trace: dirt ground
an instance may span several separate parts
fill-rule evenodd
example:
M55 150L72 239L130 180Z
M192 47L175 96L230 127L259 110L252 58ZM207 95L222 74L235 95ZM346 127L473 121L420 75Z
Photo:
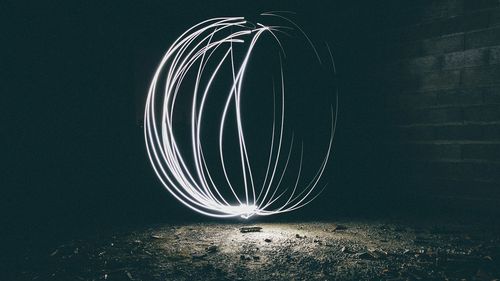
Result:
M364 221L340 221L334 222L281 223L233 224L202 223L179 225L157 225L146 228L121 230L104 235L93 236L71 241L44 251L26 251L12 280L263 280L495 280L500 278L500 231L496 225L477 225L458 223L415 224L398 222Z

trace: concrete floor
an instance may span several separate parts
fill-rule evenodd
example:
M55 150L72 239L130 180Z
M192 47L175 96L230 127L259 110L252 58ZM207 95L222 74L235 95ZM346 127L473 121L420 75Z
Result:
M46 251L26 252L14 280L494 280L500 278L500 231L496 225L454 223L413 223L370 221L340 221L333 223L318 222L296 223L259 223L254 225L263 228L256 232L241 233L241 228L251 226L246 224L229 224L203 223L180 225L161 225L138 229L123 230L108 234L70 241Z

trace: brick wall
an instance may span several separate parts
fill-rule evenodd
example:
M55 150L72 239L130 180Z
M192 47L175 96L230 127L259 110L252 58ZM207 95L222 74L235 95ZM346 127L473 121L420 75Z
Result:
M391 17L383 22L382 32L376 34L377 53L373 71L373 81L377 81L377 91L383 100L385 110L383 122L387 124L384 142L392 159L391 171L399 175L399 183L410 186L409 190L425 196L471 200L500 200L500 0L436 0L432 1L409 1L397 7Z

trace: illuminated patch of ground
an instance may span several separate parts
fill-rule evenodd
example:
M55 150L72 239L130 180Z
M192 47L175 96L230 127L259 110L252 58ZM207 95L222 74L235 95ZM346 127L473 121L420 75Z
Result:
M484 226L466 226L447 223L425 224L386 223L382 222L343 222L333 223L311 222L307 223L264 223L254 225L263 228L256 232L241 232L241 228L251 226L242 224L217 224L213 223L157 226L144 229L117 232L106 236L77 240L55 247L44 253L30 254L25 260L23 272L18 278L22 280L326 280L446 280L493 280L500 277L500 233L494 225Z

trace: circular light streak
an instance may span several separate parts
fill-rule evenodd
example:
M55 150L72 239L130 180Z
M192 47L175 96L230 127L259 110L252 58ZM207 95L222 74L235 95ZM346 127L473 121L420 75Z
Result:
M253 24L242 17L224 17L208 19L192 27L182 34L170 47L162 59L153 77L148 93L145 108L144 130L147 152L154 171L165 188L180 202L191 209L202 214L214 217L239 217L248 218L255 215L265 216L292 211L305 206L322 192L316 189L325 170L331 151L338 109L338 97L335 108L331 107L332 115L332 125L327 147L316 173L306 184L300 183L303 157L302 149L295 184L292 188L284 189L281 185L289 163L293 145L293 138L288 153L284 152L285 96L285 85L282 66L280 64L279 117L275 107L269 152L265 177L257 181L252 171L241 114L241 100L244 79L250 57L260 38L265 35L270 35L285 53L278 36L292 29L298 30L307 40L320 63L321 59L315 47L299 26L277 12L273 13L269 12L261 15L282 19L294 27L274 26L267 26L260 23ZM230 64L232 71L232 83L225 99L218 130L218 153L221 171L224 175L225 184L218 184L212 175L206 161L201 134L201 128L207 98L214 81L224 64ZM183 83L194 84L191 100L190 117L190 157L181 151L175 132L173 117ZM230 112L234 112L236 128L242 178L240 183L235 183L228 175L228 165L224 150L224 134ZM245 50L240 63L236 62L234 49L235 45L243 46ZM208 63L214 61L216 66L207 74ZM196 76L194 80L186 78L193 70ZM216 52L222 52L221 58L217 58ZM222 185L227 189L222 193ZM332 57L327 44L328 53ZM334 72L335 67L331 59Z

